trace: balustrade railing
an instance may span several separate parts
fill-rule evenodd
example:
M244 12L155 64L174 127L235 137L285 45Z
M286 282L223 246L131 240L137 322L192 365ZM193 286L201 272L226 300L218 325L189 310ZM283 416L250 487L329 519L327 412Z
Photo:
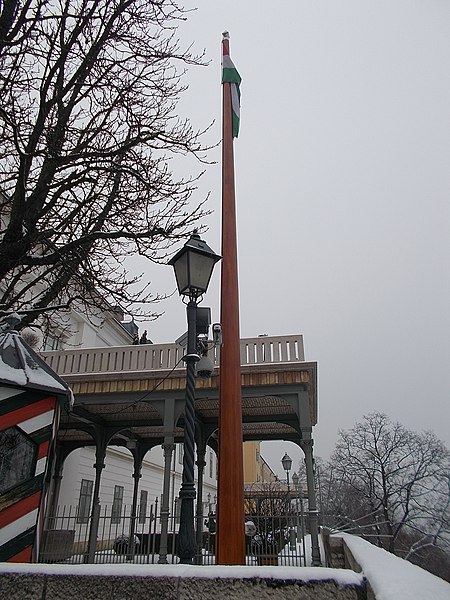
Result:
M60 375L73 375L93 373L106 373L169 370L177 368L185 368L182 359L185 351L183 347L173 344L151 344L110 347L81 348L57 351L41 353L46 362ZM303 339L301 335L271 337L267 336L241 339L240 346L241 366L304 361ZM220 349L217 347L211 350L210 356L217 367L220 361Z

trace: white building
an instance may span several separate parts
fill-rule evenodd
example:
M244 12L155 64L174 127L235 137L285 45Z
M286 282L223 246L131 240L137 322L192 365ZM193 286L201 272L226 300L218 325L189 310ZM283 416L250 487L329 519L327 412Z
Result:
M95 478L95 449L88 447L74 451L65 459L58 504L58 514L77 514L77 521L79 526L88 521ZM106 454L105 467L102 471L100 493L100 504L107 514L112 513L129 515L132 502L134 480L133 475L133 457L127 449L120 447L109 447ZM137 532L146 531L148 515L156 510L156 504L160 507L164 472L164 459L162 447L158 446L148 452L142 463L142 476L139 483ZM217 489L217 460L213 451L208 448L206 459L207 465L205 469L202 498L204 515L215 509ZM177 500L181 483L183 455L183 445L177 444L173 457L170 475L170 488L169 503L171 516L177 514Z

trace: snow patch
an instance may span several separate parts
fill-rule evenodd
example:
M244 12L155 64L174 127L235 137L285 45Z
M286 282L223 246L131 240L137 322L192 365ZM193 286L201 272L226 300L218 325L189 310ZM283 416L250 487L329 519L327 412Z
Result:
M378 600L450 600L450 584L444 580L415 565L384 550L356 536L345 534L339 534L344 540L354 557L358 561Z
M292 580L309 582L316 581L333 581L342 586L351 585L362 585L363 575L349 570L334 569L318 567L307 567L303 568L295 567L247 566L205 566L183 565L133 565L129 564L83 565L72 565L24 564L0 563L0 573L19 573L57 575L74 575L97 576L101 575L139 577L209 578L207 579L227 578L240 579L257 578L283 580Z

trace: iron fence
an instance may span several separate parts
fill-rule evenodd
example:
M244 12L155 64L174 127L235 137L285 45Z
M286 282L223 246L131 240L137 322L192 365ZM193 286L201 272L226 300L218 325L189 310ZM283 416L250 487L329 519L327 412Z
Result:
M94 562L98 564L105 563L124 563L128 562L144 564L159 563L161 554L161 517L158 500L145 511L137 509L135 517L131 512L131 507L123 506L120 511L109 506L100 507L98 532L95 549ZM291 511L281 514L266 515L253 510L246 517L246 564L300 566L306 565L305 531L296 514ZM77 564L90 562L88 547L91 516L81 515L78 507L64 506L58 508L53 516L47 517L38 562L47 563L62 562L68 564ZM196 523L203 531L197 537L197 553L194 560L196 564L211 565L215 564L215 545L216 537L215 514L204 517L198 517ZM178 563L176 543L179 521L176 502L168 521L167 552L163 552L164 560L170 564Z
M135 516L131 511L131 506L125 505L119 508L106 505L101 506L98 519L98 530L95 551L95 563L117 563L130 561L140 563L151 563L158 562L160 546L160 517L157 499L154 504L147 506L145 511L138 509ZM88 546L92 515L81 515L78 506L63 506L57 508L53 516L47 517L39 557L39 562L62 562L76 564L89 561ZM169 518L168 548L170 561L176 562L174 547L177 518L173 516ZM175 503L174 515L177 514ZM135 535L129 535L133 530Z

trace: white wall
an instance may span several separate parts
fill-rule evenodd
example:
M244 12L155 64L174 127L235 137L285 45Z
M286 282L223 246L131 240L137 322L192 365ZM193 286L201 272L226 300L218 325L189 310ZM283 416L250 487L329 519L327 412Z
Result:
M105 458L105 467L102 471L100 491L100 504L102 508L107 507L112 508L115 486L123 486L124 490L123 501L123 506L131 509L134 482L133 475L133 457L128 449L121 447L110 447ZM58 513L66 513L70 510L73 515L78 507L82 478L95 482L95 449L91 447L86 447L74 451L68 456L64 464L58 504ZM141 490L148 491L148 505L154 504L157 498L160 506L163 483L163 470L164 460L161 445L149 450L143 461L142 468L142 476L139 481L138 504ZM205 515L209 508L214 509L215 498L217 493L217 459L212 449L207 449L202 496ZM178 497L182 474L182 445L176 444L171 467L170 498L170 513L174 513L174 499ZM85 526L77 525L77 530L85 530ZM139 532L143 528L138 524L136 528Z
M73 312L70 316L72 334L65 339L64 348L82 347L86 348L93 347L100 347L128 345L132 343L132 339L130 335L118 321L111 316L106 316L103 319L90 317L90 321L80 312Z

